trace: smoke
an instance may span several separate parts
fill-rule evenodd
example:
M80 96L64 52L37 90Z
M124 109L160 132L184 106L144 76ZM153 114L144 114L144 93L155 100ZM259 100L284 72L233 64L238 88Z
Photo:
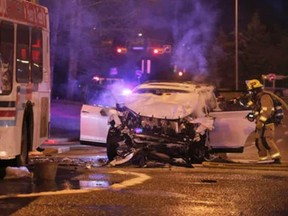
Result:
M86 102L91 105L100 105L104 106L113 107L118 103L120 104L124 102L127 95L125 94L127 90L131 91L133 89L133 85L131 83L129 84L122 79L108 79L100 83L95 83L95 85L90 85L90 86L87 90L86 94L87 96L87 100Z
M196 0L192 1L178 1L175 10L175 21L173 27L173 34L175 43L174 46L174 55L171 62L179 68L188 72L193 75L199 75L204 76L208 74L209 68L207 59L207 55L214 39L215 35L215 28L217 23L218 13L216 9L211 5L211 1Z
M166 44L171 42L173 55L172 62L180 68L185 69L192 74L206 75L209 71L207 55L214 37L214 32L218 13L211 0L181 0L169 1L165 0L153 1L143 1L125 0L115 1L111 0L107 1L85 0L58 1L40 0L43 4L49 7L51 23L51 39L55 38L55 52L54 73L58 75L54 80L54 91L58 86L67 84L67 80L80 80L84 77L98 74L106 77L111 67L122 67L122 70L119 69L119 74L131 76L130 72L136 64L132 58L132 64L122 65L122 60L115 57L113 45L118 41L124 41L130 38L132 34L136 34L143 26L151 35L146 36L160 40ZM64 95L62 88L57 91ZM117 41L110 40L114 37L117 37ZM172 63L167 62L167 65Z

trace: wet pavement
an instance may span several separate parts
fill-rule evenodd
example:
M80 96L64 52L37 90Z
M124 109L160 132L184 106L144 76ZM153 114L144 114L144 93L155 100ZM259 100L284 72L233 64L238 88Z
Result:
M64 157L63 160L54 158L53 163L57 160L56 174L52 178L51 171L44 167L40 172L36 170L37 163L51 163L51 156L50 158L50 162L45 161L39 162L39 160L30 163L27 167L31 174L29 177L5 179L0 181L0 199L3 199L19 197L30 197L53 194L78 193L77 190L94 190L108 188L112 185L123 181L128 178L129 180L129 175L123 176L113 172L115 170L99 169L103 164L102 160L93 161L93 160L78 159L75 158L68 161Z
M78 104L74 111L62 118L65 120L57 121L55 117L53 122L53 132L50 138L41 147L45 148L44 152L30 155L30 161L27 167L33 175L28 178L12 179L0 181L0 198L19 196L19 194L29 194L45 192L65 191L66 189L73 190L77 190L85 188L107 188L116 183L123 181L128 177L111 173L108 167L106 167L107 159L105 147L80 145L79 140L79 117L72 116L80 113L80 107ZM274 164L256 164L258 158L256 149L252 138L248 139L243 153L228 153L224 158L231 160L238 163L227 163L227 161L219 161L206 162L201 165L195 165L196 169L198 166L210 168L240 169L271 170L288 171L288 147L287 142L288 138L287 127L287 122L276 132L277 140L277 144L282 154L282 164L278 165ZM49 161L58 163L55 179L50 180L44 180L35 177L35 168L33 164L45 161ZM75 122L72 124L73 128L62 128L61 136L57 136L57 128L61 128L57 122L71 122ZM54 113L60 112L66 108L56 107Z
M30 165L40 160L51 160L58 163L58 170L54 181L40 181L36 179L12 180L14 183L8 183L7 191L1 191L1 195L7 196L7 193L11 195L11 191L9 192L14 186L12 193L34 193L54 191L64 191L68 188L70 190L79 190L85 188L95 189L108 188L115 184L123 181L130 177L114 174L112 174L110 168L106 167L107 159L105 147L81 145L76 134L72 132L73 133L66 133L67 137L63 137L51 136L42 146L45 150L42 155L34 155L30 157ZM257 164L258 156L253 137L249 137L245 145L244 152L242 153L230 153L219 156L225 159L224 161L218 160L195 165L196 170L199 167L217 169L231 169L256 170L288 171L288 147L287 143L288 137L287 118L286 123L277 128L276 135L276 141L282 155L282 162L280 165L276 164ZM33 172L33 165L28 168ZM125 166L120 168L125 170Z
M32 173L31 177L4 180L0 181L0 199L4 199L16 197L29 197L40 196L44 194L54 194L77 193L80 191L108 189L128 179L133 178L132 176L114 173L115 169L106 166L107 160L105 147L101 147L81 145L76 142L68 142L64 144L62 139L60 143L49 144L45 144L42 146L46 150L42 153L37 155L31 155L27 168ZM229 158L230 162L218 160L201 164L195 164L194 168L197 170L205 168L210 169L230 169L237 170L242 169L260 171L258 170L283 171L288 171L288 164L286 161L279 165L277 164L256 164L251 155L245 152L240 159L236 157L234 160L239 163L231 163L231 157ZM57 163L57 171L55 177L49 180L37 177L35 169L35 164L42 162L48 162ZM165 168L158 169L158 171L172 169L166 166ZM120 166L122 170L128 169L132 167ZM145 168L138 168L138 172L145 171Z

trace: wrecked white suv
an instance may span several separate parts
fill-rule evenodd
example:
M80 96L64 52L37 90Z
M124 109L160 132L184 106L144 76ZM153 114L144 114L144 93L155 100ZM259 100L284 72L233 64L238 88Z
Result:
M206 160L211 153L220 152L243 152L245 142L249 134L253 131L255 124L245 119L250 110L226 111L220 111L214 92L215 90L213 86L204 84L196 84L189 82L148 82L138 85L130 94L126 96L122 103L115 103L115 107L105 107L100 105L94 106L83 104L81 112L80 135L80 142L83 144L103 144L107 146L107 154L109 161L113 161L117 157L127 157L129 154L129 159L133 158L139 163L144 164L148 160L154 160L167 162L173 164L182 161L189 166L192 163L200 163Z

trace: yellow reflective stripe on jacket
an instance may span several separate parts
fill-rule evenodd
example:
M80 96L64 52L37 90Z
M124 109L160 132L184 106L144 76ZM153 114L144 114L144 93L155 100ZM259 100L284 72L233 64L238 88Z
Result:
M260 116L259 120L264 123L268 120L267 119L265 116Z
M269 119L272 116L273 112L274 104L272 99L270 95L266 94L263 94L260 99L261 106L260 111L260 115L261 113L260 119L262 122L266 122L268 118Z
M268 160L268 156L264 156L266 157L259 157L259 161L263 161Z
M250 100L247 104L248 107L252 106L254 103L251 101Z
M268 110L268 108L266 107L262 107L261 110L263 112Z
M273 159L277 159L281 157L280 153L278 152L271 155L272 160Z

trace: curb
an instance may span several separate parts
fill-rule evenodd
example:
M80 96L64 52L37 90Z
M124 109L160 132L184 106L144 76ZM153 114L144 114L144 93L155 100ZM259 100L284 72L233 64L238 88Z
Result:
M42 145L60 145L58 144L63 145L68 144L70 145L74 143L80 143L79 138L67 138L55 137L51 137L49 138L42 143Z
M55 138L51 137L43 142L40 146L46 150L44 150L47 154L51 154L69 152L72 148L74 146L80 146L80 141L75 138Z

